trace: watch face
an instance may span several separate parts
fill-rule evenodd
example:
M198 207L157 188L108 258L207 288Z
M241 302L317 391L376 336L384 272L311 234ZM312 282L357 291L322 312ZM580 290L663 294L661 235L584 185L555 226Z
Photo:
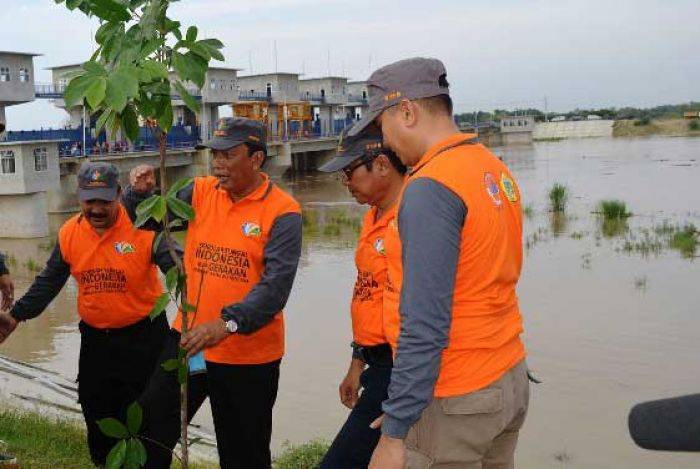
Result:
M234 320L230 320L226 322L226 329L229 333L233 333L236 332L237 328L237 324Z

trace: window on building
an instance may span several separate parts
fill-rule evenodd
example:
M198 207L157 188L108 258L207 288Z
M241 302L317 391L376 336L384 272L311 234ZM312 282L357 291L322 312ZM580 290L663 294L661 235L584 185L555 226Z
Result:
M13 150L0 150L0 165L2 170L2 174L11 174L15 173L15 158Z
M235 80L230 80L230 90L235 90Z
M210 88L211 90L215 90L216 88L216 81L213 77L211 80L210 78Z
M367 91L365 90L362 91L362 96L363 100L367 99Z
M19 81L22 82L29 82L30 80L29 70L25 67L20 67L19 72Z
M10 73L10 69L7 67L0 67L0 82L8 82L11 80Z
M42 147L34 149L34 155L35 171L39 172L40 171L45 171L48 169L47 154L47 150L45 147Z

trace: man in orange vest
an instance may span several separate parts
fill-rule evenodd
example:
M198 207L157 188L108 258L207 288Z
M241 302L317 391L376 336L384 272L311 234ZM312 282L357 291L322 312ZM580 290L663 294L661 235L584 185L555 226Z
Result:
M383 295L387 274L386 255L384 247L384 236L388 225L396 216L396 205L407 169L393 152L383 147L381 136L378 132L364 132L355 137L341 138L337 156L318 169L325 172L338 171L342 180L358 203L371 206L364 218L355 257L357 273L351 305L353 340L353 352L350 367L339 388L341 402L352 410L321 464L321 469L335 469L367 467L380 436L379 430L368 430L369 425L382 413L381 404L387 397L387 389L391 373L392 353L384 333L383 318ZM363 393L358 396L361 387Z
M200 147L212 149L213 176L197 178L178 193L177 197L193 206L195 217L188 225L184 262L187 275L188 302L197 308L187 334L180 338L181 314L176 318L171 336L165 347L162 361L176 357L181 345L191 358L203 351L206 373L191 374L189 381L189 412L191 418L208 395L210 400L221 468L263 469L271 466L270 446L273 408L277 394L280 365L284 352L284 321L282 312L291 291L301 252L302 223L300 205L269 179L261 169L267 154L265 131L261 123L245 118L223 118L217 124L213 138ZM174 447L180 435L179 402L180 396L176 373L157 369L143 398L148 437L169 448ZM148 445L148 468L170 468L171 454L157 445ZM146 187L141 197L146 198L151 187ZM132 201L136 202L136 193L132 191Z
M165 243L154 246L155 234L150 231L135 229L119 200L120 192L117 168L107 163L86 163L81 166L78 177L78 196L82 213L69 219L60 229L57 243L43 271L38 275L26 294L16 303L9 313L0 313L0 344L14 331L19 322L39 316L59 293L71 275L78 286L78 309L81 340L78 373L78 394L87 427L87 440L93 462L102 468L116 440L104 435L96 424L97 420L113 416L124 422L127 407L141 395L155 367L168 331L167 320L163 314L153 321L148 317L163 289L155 266L165 273L174 265ZM174 245L180 256L183 250Z
M0 301L1 299L0 310L5 311L11 307L14 301L14 285L10 276L10 273L6 265L4 254L0 253Z
M520 337L523 329L516 291L522 263L522 217L519 190L507 167L471 135L460 133L454 121L445 67L438 59L415 58L396 62L375 71L369 79L370 111L349 133L358 132L373 122L381 128L385 144L392 148L411 170L399 205L398 226L388 228L386 238L389 282L401 293L396 304L385 307L385 332L396 353L387 400L383 405L382 435L369 467L383 469L457 467L462 468L513 468L517 437L527 412L529 393L524 347Z

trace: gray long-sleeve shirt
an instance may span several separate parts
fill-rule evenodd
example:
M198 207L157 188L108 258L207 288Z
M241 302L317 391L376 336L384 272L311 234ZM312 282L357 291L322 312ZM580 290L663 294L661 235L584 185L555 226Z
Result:
M26 294L21 297L9 313L16 319L22 321L28 320L39 316L59 293L64 286L70 276L70 266L63 258L58 240L44 268L35 279ZM164 274L175 265L170 255L167 242L162 238L158 245L153 248L152 261ZM179 244L174 242L173 247L178 256L182 257L183 252Z
M251 334L268 324L284 308L292 288L301 254L302 234L302 216L297 213L286 213L277 217L273 223L268 242L264 248L263 256L264 270L260 280L241 301L224 307L220 313L224 320L234 319L238 326L237 333ZM135 209L138 204L153 194L136 192L130 187L126 187L122 200L132 220L136 218ZM194 182L177 192L177 198L191 205L194 188ZM161 225L150 220L143 227L158 231L162 229ZM187 228L185 224L179 229Z
M399 210L399 231L402 244L403 279L400 302L401 326L387 400L383 404L384 417L382 433L395 438L404 438L431 400L440 369L441 354L448 344L453 296L462 231L467 215L467 208L461 198L445 186L430 178L419 178L407 184Z

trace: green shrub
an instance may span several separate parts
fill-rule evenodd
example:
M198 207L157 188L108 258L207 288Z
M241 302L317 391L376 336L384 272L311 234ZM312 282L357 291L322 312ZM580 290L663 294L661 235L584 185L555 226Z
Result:
M686 258L691 258L695 257L695 253L698 245L697 230L694 225L688 224L671 236L669 244L671 248L680 251L681 255Z
M627 210L626 203L620 200L604 200L599 203L598 208L598 212L602 215L605 220L620 220L625 219L633 215Z
M328 450L329 446L325 441L320 440L316 440L297 446L293 446L286 442L284 444L284 451L275 461L273 465L274 469L312 469L317 468Z
M689 130L694 131L700 131L700 120L694 120L690 122L688 126Z

